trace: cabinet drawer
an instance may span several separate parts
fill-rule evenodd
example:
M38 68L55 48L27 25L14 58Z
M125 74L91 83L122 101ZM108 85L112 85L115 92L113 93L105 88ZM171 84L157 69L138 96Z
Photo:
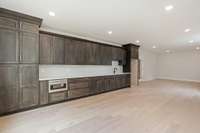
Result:
M88 88L83 89L71 90L68 91L68 97L69 99L76 98L89 95L90 93L90 89Z
M20 26L18 26L18 21L14 19L7 18L3 17L0 17L0 27L7 28L16 29Z
M62 92L54 93L49 94L49 103L59 102L60 101L64 101L67 97L67 92L65 91Z
M69 90L74 90L79 89L90 88L90 83L88 78L80 78L76 79L69 79L68 82L69 86Z
M73 83L69 83L69 89L72 90L84 88L89 88L89 82L87 81L83 82L79 82Z

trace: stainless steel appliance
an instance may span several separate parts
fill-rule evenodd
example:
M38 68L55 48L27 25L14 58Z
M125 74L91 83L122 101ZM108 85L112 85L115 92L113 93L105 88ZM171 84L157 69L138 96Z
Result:
M67 79L61 79L57 80L50 80L49 83L49 93L57 92L64 91L68 90Z

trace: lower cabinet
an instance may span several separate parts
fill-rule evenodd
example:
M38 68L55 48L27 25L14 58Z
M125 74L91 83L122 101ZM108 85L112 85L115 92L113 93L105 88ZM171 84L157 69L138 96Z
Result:
M68 99L78 98L79 97L86 96L90 94L91 94L91 83L89 78L76 78L72 79L68 79Z
M40 81L40 91L39 95L40 93L39 98L40 102L39 100L40 105L43 105L48 104L48 81Z
M1 78L0 83L0 114L2 114L13 111L17 110L19 107L19 92L18 81L18 65L0 65L0 74Z
M67 91L63 91L61 92L49 93L49 95L48 99L49 103L52 103L59 102L63 101L67 99Z
M104 91L105 89L105 82L104 77L93 77L95 78L91 78L92 86L92 92L93 94L98 93L100 93Z
M38 70L38 65L32 64L9 64L5 65L0 65L0 73L1 77L0 84L0 115L3 114L12 112L28 108L39 105L39 97Z
M31 107L35 106L39 104L39 86L38 77L39 79L38 65L30 64L24 64L19 66L20 78L20 108L22 109Z

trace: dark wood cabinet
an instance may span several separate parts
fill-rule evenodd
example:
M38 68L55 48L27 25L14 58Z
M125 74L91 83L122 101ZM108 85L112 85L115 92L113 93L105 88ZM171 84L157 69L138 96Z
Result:
M39 75L38 69L38 65L32 65L23 64L22 66L21 64L19 70L20 74L20 108L27 108L38 105L39 103L39 85L38 80L39 78L38 73Z
M51 93L50 92L49 97L48 100L49 98L49 103L53 103L60 102L66 100L68 96L67 91L62 91L64 92L59 92Z
M133 44L128 44L123 46L126 51L126 63L123 68L123 71L126 72L131 72L131 59L135 59L139 60L139 47L141 47Z
M53 43L52 36L47 34L41 34L40 32L39 41L40 39L39 49L40 53L39 51L39 60L40 64L51 64L53 63L51 55L52 55L52 47Z
M74 55L76 63L74 64L79 65L86 65L87 60L86 57L87 57L86 54L87 54L86 51L86 47L85 42L84 42L77 40L72 40L72 45L74 45L74 52L75 50L73 57Z
M0 25L1 28L12 29L18 29L19 28L19 24L17 19L14 19L2 16L1 15L4 15L0 13Z
M0 63L18 63L19 51L19 45L18 41L19 39L18 32L15 30L0 28Z
M125 65L126 63L126 50L122 48L113 47L112 50L112 60L120 61L119 62L120 65Z
M87 47L86 43L78 40L75 40L65 39L65 64L70 65L86 65L88 63L87 54L88 54L87 51L88 50Z
M65 62L65 43L64 38L60 37L58 37L54 36L53 39L53 45L52 49L53 59L53 64L64 64Z
M41 30L40 35L40 64L56 64L77 65L112 65L112 60L118 60L120 63L120 65L124 65L126 62L126 52L123 48L119 47L111 46L97 43L85 40L67 37L62 36L57 34L42 32Z
M91 94L91 83L89 79L90 78L75 78L73 79L68 79L68 99L78 98L79 97L86 96L90 94Z
M104 78L105 82L105 91L109 91L115 89L115 76L107 76Z
M38 63L39 61L39 45L38 34L26 32L21 32L20 35L20 63Z
M48 93L49 95L48 90L48 81L40 81L40 91L39 95L40 93L39 97L40 101L39 100L40 105L43 105L48 104Z
M19 107L19 92L18 81L19 83L18 76L18 65L0 65L0 73L1 77L0 84L0 114L17 110Z
M29 32L38 34L39 32L39 25L37 24L32 23L28 22L25 22L28 20L25 19L24 21L23 18L20 22L20 30L25 32Z
M42 34L41 32L40 37L40 53L39 51L40 58L39 56L40 60L40 64L64 64L65 62L65 42L64 38L52 35L46 34Z
M131 46L131 58L135 59L139 59L139 47L137 46Z
M86 43L85 42L86 48L86 64L94 65L99 64L100 64L98 57L98 52L97 54L98 49L98 45L94 43L90 42Z
M92 78L93 94L94 93L100 93L104 91L105 91L105 82L104 77L96 77Z
M103 45L101 45L99 46L100 54L100 64L105 65L112 65L112 47Z
M39 51L39 27L41 24L42 19L11 11L0 7L0 74L1 78L0 83L0 114L4 113L8 113L31 107L38 105L39 97L39 86L38 82L39 78L38 73L39 65L38 67Z

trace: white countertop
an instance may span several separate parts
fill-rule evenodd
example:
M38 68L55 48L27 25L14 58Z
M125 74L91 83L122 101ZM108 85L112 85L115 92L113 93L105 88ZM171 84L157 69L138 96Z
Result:
M51 80L60 79L75 78L91 77L104 76L119 75L126 74L131 74L129 73L120 73L112 74L114 73L109 73L107 74L97 74L83 75L77 75L69 76L71 75L67 76L56 76L52 77L40 78L39 81Z

